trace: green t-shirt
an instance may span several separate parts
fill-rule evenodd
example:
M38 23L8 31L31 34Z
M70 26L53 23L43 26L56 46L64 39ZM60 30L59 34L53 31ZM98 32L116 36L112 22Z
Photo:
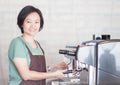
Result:
M8 52L9 62L9 85L19 85L22 80L22 79L19 74L13 62L13 60L15 57L24 58L28 61L27 62L28 66L30 66L30 60L31 62L28 50L26 47L27 44L27 46L31 52L33 56L34 55L43 55L43 53L40 47L36 48L32 48L27 41L26 42L24 38L20 36L21 37L18 37L12 40L12 42L10 44Z

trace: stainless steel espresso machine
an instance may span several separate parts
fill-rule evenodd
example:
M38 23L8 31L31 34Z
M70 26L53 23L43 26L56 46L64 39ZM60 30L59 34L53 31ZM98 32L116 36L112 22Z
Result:
M81 44L77 46L70 46L66 47L71 49L64 50L59 50L59 53L62 54L67 55L68 58L72 59L72 69L66 73L73 72L75 73L75 77L80 79L81 80L77 82L80 84L75 84L72 82L71 84L71 81L67 81L63 79L62 83L59 85L120 85L120 39L111 39L107 40L93 40L84 42ZM64 84L66 83L64 82L70 82L68 83Z

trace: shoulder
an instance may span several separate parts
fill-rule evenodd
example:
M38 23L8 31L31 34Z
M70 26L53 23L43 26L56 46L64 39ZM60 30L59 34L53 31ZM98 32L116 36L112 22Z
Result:
M10 49L14 48L13 49L17 48L21 49L19 48L25 48L25 45L21 38L22 37L17 37L13 39L12 40L9 47Z
M17 44L24 44L21 37L17 37L15 38L11 41L11 45L14 44L12 45Z
M24 43L20 37L17 37L13 39L10 44L8 51L8 56L12 58L17 57L25 57L27 52L28 52L26 47Z

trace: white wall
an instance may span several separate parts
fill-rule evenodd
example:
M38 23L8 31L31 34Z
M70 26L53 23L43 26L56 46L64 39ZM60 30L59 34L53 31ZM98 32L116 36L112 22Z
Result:
M20 35L20 31L16 24L17 16L19 12L25 5L30 5L28 4L35 5L33 6L40 8L43 13L43 14L45 21L44 29L40 32L36 38L39 40L46 53L47 64L51 64L56 62L62 60L63 55L58 55L59 49L63 48L67 45L77 45L84 41L92 39L92 35L95 34L110 34L112 38L116 38L119 39L120 37L120 23L119 25L120 19L120 0L0 0L0 40L1 38L0 45L0 81L1 85L7 85L8 73L8 63L7 52L9 44L11 40L12 39L17 36Z

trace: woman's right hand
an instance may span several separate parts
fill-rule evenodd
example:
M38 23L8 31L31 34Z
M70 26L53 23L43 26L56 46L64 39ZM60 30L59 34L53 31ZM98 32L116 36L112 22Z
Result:
M54 72L53 73L56 79L57 78L61 78L65 77L63 73L67 71L68 70L58 70Z

